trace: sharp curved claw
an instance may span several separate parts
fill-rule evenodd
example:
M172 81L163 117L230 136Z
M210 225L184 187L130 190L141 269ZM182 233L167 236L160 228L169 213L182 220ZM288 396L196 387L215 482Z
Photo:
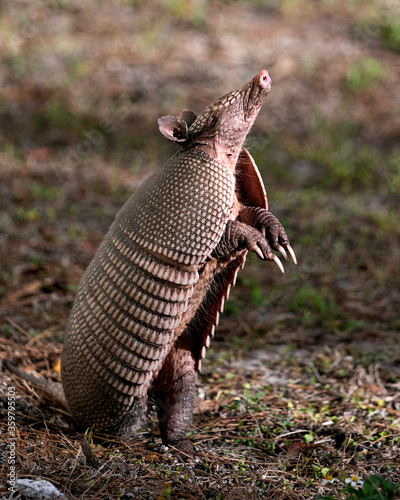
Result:
M284 273L284 269L282 264L279 258L274 254L273 254L272 258L273 260L281 271L283 273Z
M285 250L282 246L278 244L276 248L277 248L277 250L281 253L283 257L287 260L287 254Z
M286 248L290 254L294 263L297 264L297 259L294 251L290 244L288 244L287 243Z
M257 254L260 258L260 259L264 260L265 258L265 257L261 249L256 245L255 245L253 250L254 250L255 254L256 252Z

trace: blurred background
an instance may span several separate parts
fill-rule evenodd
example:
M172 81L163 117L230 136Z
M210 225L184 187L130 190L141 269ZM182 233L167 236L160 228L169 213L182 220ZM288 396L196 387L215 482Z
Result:
M199 112L216 98L243 85L264 68L270 72L273 87L246 142L265 180L271 211L283 222L298 257L299 266L287 261L284 276L272 265L250 256L227 305L200 377L206 422L197 415L195 436L215 454L220 447L219 429L224 429L223 448L233 460L221 458L231 469L214 469L215 476L242 477L244 486L262 481L260 489L288 483L302 495L286 497L277 490L276 498L306 498L311 484L317 486L333 474L343 479L377 472L389 480L399 480L400 350L400 5L398 0L164 0L85 0L0 0L0 355L56 379L63 334L79 280L120 207L147 176L178 149L158 132L157 119L166 114L177 115L183 107ZM58 449L60 428L64 434L68 425L55 425L52 448L37 439L37 433L59 421L60 412L32 415L21 405L18 423L40 464L49 455L47 477L70 488L68 468L61 475L50 449ZM86 469L74 473L82 483L79 491L87 491L92 477ZM62 460L79 450L80 437L74 435L75 445L67 441ZM240 464L244 454L260 466L247 472ZM30 458L20 462L20 474L31 474ZM316 446L312 461L304 451L301 463L297 455L308 446ZM24 386L14 381L20 396ZM149 476L144 468L144 491ZM204 485L211 481L206 468ZM254 413L263 425L255 426Z
M60 340L77 283L119 208L140 182L177 149L158 133L156 118L186 108L199 112L216 97L241 86L265 67L273 79L273 88L246 143L256 160L265 182L271 211L283 221L298 256L299 266L288 263L283 277L270 264L251 258L227 307L224 327L236 335L267 336L268 342L294 342L313 342L379 341L379 349L398 350L400 295L400 220L400 96L400 8L397 1L285 0L224 1L191 0L139 1L0 1L0 230L0 329L7 337L15 331L15 325L33 334Z

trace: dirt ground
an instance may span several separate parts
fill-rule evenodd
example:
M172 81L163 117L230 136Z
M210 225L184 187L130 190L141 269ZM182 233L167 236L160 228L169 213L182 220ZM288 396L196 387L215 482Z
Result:
M243 1L191 0L142 1L4 0L0 2L0 386L0 498L34 498L30 492L10 493L11 478L49 480L66 499L228 499L399 498L400 472L400 96L400 7L397 0L255 0ZM67 414L3 366L4 359L48 379L59 380L59 362L64 330L79 281L119 208L144 178L177 149L158 133L157 118L188 108L199 112L215 98L242 85L264 68L272 74L272 89L246 142L259 167L267 189L270 209L285 226L300 263L285 262L285 274L250 256L227 305L199 378L197 406L190 437L199 457L189 464L161 445L155 414L151 413L141 444L93 433L85 446ZM15 414L15 427L7 418Z

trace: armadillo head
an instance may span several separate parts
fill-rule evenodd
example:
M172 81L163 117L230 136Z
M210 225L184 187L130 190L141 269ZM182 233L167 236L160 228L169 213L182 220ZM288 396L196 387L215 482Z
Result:
M160 119L159 124L161 132L170 139L180 142L185 149L199 148L218 161L227 165L233 170L246 137L257 116L262 104L271 88L271 80L267 71L263 70L249 82L241 88L225 95L208 106L201 115L197 117L192 113L184 110L179 117L167 116Z

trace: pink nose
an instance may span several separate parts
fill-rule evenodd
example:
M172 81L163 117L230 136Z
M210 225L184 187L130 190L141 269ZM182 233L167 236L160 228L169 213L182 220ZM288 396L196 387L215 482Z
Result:
M259 81L261 87L269 91L271 87L271 79L268 72L269 71L263 70L259 73L258 77Z

